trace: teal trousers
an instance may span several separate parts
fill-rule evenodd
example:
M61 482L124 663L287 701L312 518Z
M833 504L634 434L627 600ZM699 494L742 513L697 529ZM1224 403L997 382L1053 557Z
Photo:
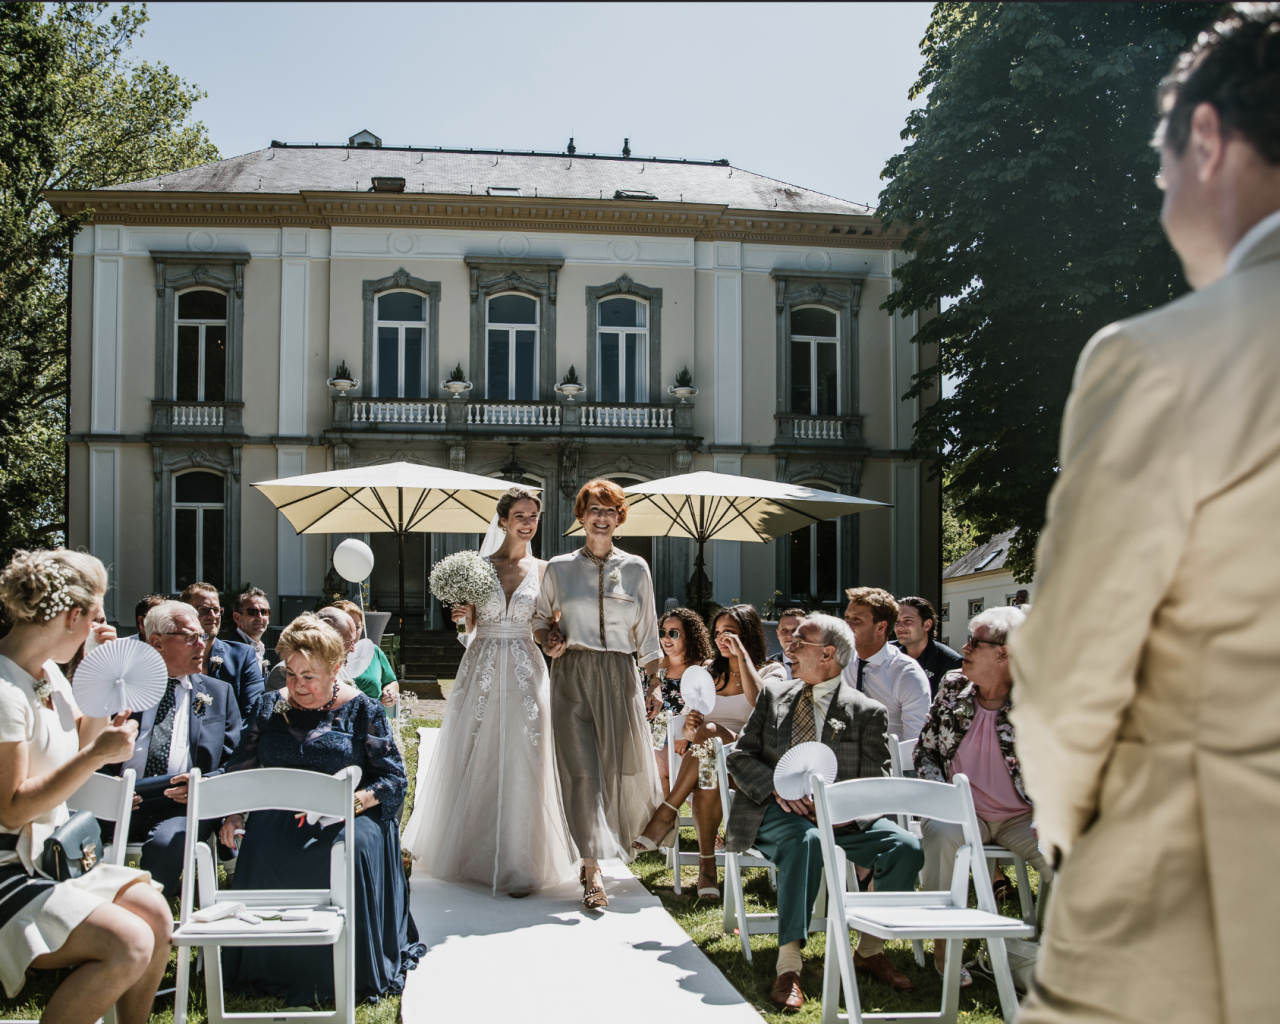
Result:
M823 866L820 834L816 825L801 816L786 811L775 802L767 810L753 845L777 866L778 946L797 939L804 945L807 940L810 911L819 889ZM887 818L880 818L865 832L837 829L834 837L853 863L873 870L875 892L912 891L924 861L919 839ZM819 908L819 914L825 917L825 908Z

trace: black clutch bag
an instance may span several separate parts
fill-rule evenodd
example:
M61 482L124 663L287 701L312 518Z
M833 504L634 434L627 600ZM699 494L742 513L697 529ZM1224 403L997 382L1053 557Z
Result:
M87 809L76 812L46 840L40 866L43 873L57 882L79 877L101 862L104 851L100 827L93 813Z

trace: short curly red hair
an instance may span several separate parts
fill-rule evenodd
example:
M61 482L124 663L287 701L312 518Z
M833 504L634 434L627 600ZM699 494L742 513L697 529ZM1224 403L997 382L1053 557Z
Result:
M605 506L615 507L619 510L618 521L620 525L626 521L628 507L623 490L617 483L603 478L597 478L589 481L581 487L575 500L574 509L575 518L581 521L585 516L589 505L593 503Z

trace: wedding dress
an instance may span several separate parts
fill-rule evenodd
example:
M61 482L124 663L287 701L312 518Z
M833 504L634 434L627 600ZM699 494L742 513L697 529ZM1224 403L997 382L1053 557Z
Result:
M532 636L531 623L539 592L539 571L536 562L507 603L501 587L487 605L477 611L477 630L461 663L436 746L402 843L434 878L483 884L495 894L529 892L577 877L577 857L564 816L550 730L548 671Z

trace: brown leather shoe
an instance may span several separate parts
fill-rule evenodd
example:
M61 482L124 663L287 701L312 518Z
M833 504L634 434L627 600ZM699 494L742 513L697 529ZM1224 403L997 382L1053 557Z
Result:
M913 989L914 985L907 976L895 968L884 954L880 953L864 958L855 951L854 956L855 969L863 972L883 982L898 991L908 991Z
M799 984L800 976L799 972L789 971L781 974L776 977L770 992L770 1001L783 1012L793 1013L799 1010L803 1005L805 1000Z

